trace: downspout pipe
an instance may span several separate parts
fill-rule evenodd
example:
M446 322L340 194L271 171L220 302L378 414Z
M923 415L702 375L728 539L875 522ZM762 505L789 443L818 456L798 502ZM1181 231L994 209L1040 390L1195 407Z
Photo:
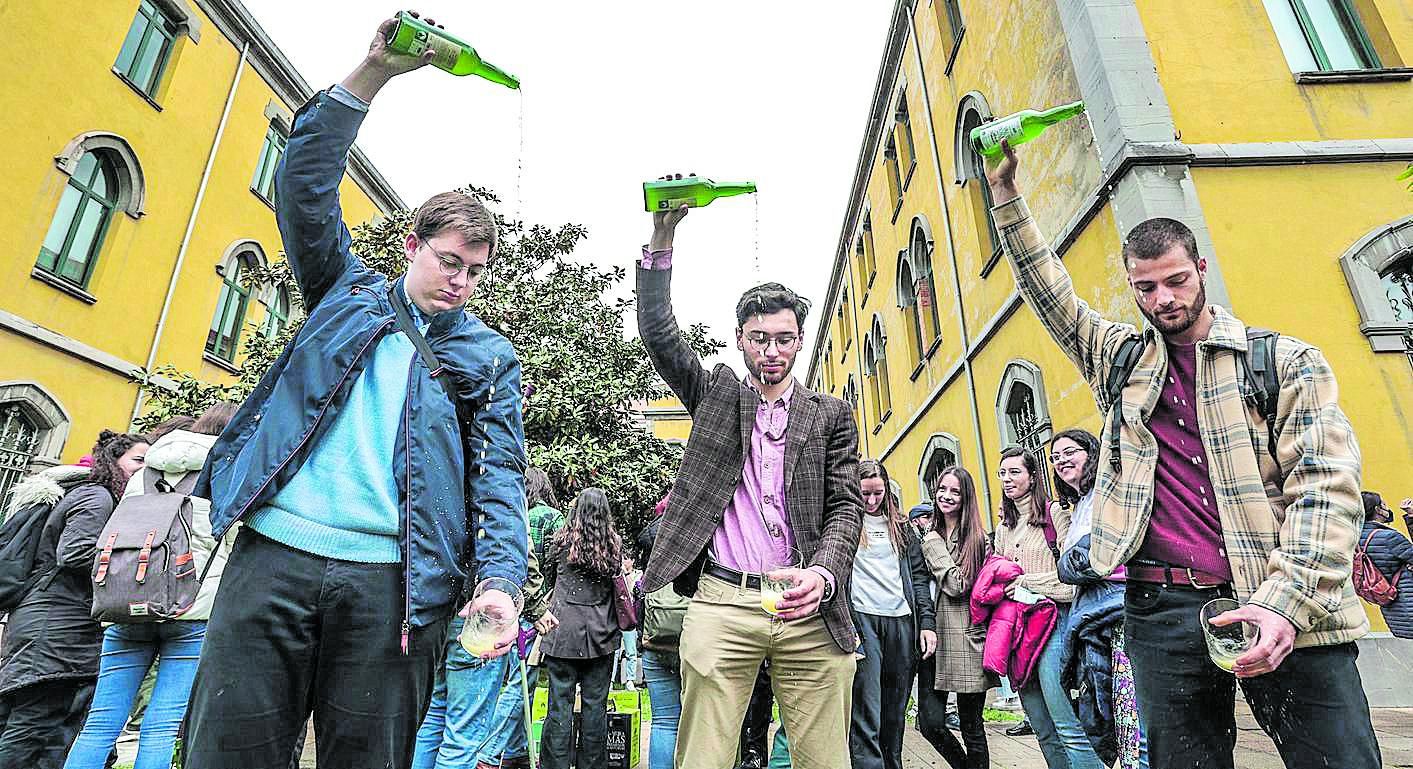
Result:
M238 63L202 176L171 275L149 353L144 368L149 374L154 366L177 286L214 165L248 56L250 44L248 39L242 46ZM140 415L144 400L144 391L139 387L129 423L135 423Z

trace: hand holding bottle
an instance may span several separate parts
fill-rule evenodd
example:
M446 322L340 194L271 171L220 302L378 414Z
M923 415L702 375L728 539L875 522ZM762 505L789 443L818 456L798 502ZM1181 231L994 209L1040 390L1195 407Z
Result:
M435 51L429 48L419 56L411 56L394 51L388 44L388 36L399 24L395 17L382 21L369 47L368 52L363 61L344 80L340 85L361 99L370 102L380 89L391 78L420 68L430 63L435 55ZM431 26L436 23L429 18L424 21ZM411 11L412 16L417 16L416 11Z
M649 251L658 251L672 248L676 227L687 215L689 208L685 203L675 209L663 211L654 211L653 216L653 232L649 244ZM659 178L663 181L682 178L682 174L667 174Z
M1016 152L1007 140L1003 140L1000 145L1004 154L996 161L986 160L986 176L992 192L993 205L999 205L1020 196L1015 179L1018 163Z

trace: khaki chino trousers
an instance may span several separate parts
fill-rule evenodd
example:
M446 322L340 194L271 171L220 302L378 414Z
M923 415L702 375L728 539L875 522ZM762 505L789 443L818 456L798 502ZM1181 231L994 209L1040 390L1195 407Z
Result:
M849 769L848 736L855 662L852 654L839 650L820 615L788 622L775 620L762 609L759 590L745 588L704 574L685 616L680 646L682 689L682 706L675 760L677 769L730 769L735 764L741 725L762 660L770 660L772 688L789 739L793 769Z

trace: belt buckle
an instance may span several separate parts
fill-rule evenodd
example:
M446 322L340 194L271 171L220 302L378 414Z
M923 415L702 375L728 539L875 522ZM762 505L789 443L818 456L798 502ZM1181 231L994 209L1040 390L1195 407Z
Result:
M1189 583L1193 588L1201 590L1212 590L1220 587L1222 583L1218 583L1204 584L1199 582L1192 571L1191 567L1187 567L1185 570Z

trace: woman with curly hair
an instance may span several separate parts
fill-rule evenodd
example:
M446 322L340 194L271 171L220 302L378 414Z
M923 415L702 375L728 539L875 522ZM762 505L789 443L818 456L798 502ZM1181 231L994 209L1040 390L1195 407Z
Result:
M90 615L93 597L90 575L97 553L97 540L130 476L142 469L148 444L146 436L122 434L104 430L92 451L92 467L59 466L30 477L16 488L7 517L33 505L50 505L34 560L34 578L17 606L11 611L0 647L0 767L32 767L36 769L58 769L82 725L95 689L103 630Z
M566 524L547 546L545 572L548 590L552 591L551 611L560 624L542 640L541 649L549 676L548 710L543 729L541 765L547 769L568 769L575 687L581 687L582 740L576 763L581 769L602 769L606 765L607 699L615 654L622 639L615 612L614 578L622 569L622 540L615 528L607 496L601 489L590 487L581 491L570 510Z

